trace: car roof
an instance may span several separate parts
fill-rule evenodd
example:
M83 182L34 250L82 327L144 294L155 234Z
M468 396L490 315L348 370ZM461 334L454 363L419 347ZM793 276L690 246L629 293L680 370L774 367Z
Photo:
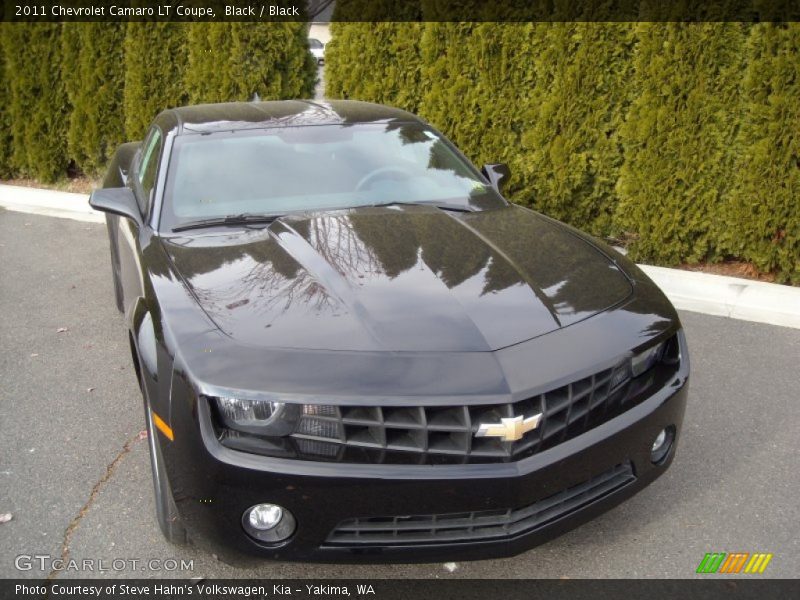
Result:
M205 104L168 109L159 114L155 122L165 133L173 131L178 135L197 134L257 128L323 125L342 125L396 121L409 121L422 122L419 118L408 112L395 108L367 102L343 100L320 101L302 100L236 102L213 104Z

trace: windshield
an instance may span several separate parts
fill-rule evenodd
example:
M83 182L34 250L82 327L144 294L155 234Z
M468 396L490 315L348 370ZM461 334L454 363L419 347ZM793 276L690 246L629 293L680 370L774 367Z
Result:
M419 123L298 126L197 135L178 136L173 147L162 213L162 227L171 228L191 221L242 214L275 214L356 207L392 203L444 203L461 205L465 208L486 208L502 202L492 188L436 133Z
M323 44L318 40L313 38L308 40L310 48L319 49L319 48L323 48Z

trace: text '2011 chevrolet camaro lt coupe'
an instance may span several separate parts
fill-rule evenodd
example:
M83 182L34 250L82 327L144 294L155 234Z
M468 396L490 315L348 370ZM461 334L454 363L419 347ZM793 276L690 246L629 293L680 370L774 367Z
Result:
M320 561L410 561L479 559L517 554L595 517L643 488L664 472L673 458L686 403L689 367L686 344L677 314L663 294L632 262L595 239L533 211L508 203L500 193L509 169L496 163L478 170L440 133L408 112L361 102L279 101L194 106L164 111L156 118L143 142L121 145L90 205L106 213L116 302L125 317L133 360L144 399L158 521L169 541L205 543L221 556Z

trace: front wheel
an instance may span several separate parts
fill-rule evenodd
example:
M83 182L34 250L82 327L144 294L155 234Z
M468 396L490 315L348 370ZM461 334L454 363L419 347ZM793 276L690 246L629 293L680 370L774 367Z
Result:
M147 425L148 443L153 478L157 521L164 536L169 542L178 545L185 545L188 541L187 533L181 521L168 480L160 447L155 437L159 433L154 429L152 414L148 403L145 399L145 409Z
M114 229L114 220L107 214L106 221L110 247L110 257L112 277L115 300L116 307L121 314L124 311L122 286L119 276L119 262L113 235Z
M123 300L122 289L118 274L113 262L113 257L112 259L112 274L116 308L120 313L124 313Z

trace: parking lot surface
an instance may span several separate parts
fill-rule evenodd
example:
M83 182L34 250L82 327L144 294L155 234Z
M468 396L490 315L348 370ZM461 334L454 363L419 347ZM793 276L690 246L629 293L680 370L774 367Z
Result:
M66 557L117 566L100 573L65 571L51 574L60 578L84 576L136 577L429 578L692 577L705 552L769 552L775 555L762 577L797 577L800 558L800 471L797 457L800 426L800 331L686 312L681 314L690 347L693 370L689 404L677 456L669 472L636 497L580 528L515 558L454 564L389 565L311 565L265 562L243 568L226 565L204 550L172 547L162 538L155 521L143 416L122 319L114 308L106 234L102 225L10 212L0 209L0 514L10 513L13 519L0 525L0 577L42 577L52 573L19 556ZM191 561L191 569L165 572L166 559Z

